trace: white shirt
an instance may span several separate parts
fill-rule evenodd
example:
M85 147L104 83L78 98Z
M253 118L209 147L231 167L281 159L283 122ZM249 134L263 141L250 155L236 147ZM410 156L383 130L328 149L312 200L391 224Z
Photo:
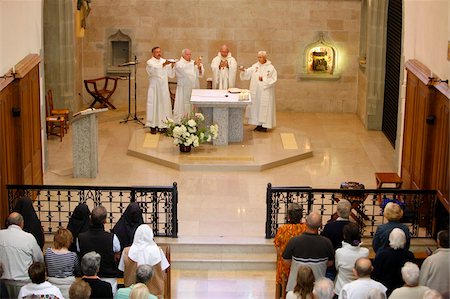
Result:
M342 242L342 247L337 249L335 253L335 266L338 273L335 280L335 294L339 294L342 287L346 284L356 279L353 273L353 270L356 260L361 257L368 257L370 251L366 248L358 246L353 246L343 241Z
M394 290L389 297L389 299L422 299L424 295L424 293L430 288L423 286L417 286L415 287L402 287L395 289Z
M59 288L53 285L47 281L44 282L39 284L31 283L25 285L21 288L19 293L18 298L23 298L27 296L36 295L53 295L61 299L65 299L64 298Z
M0 260L3 264L4 273L2 277L4 279L22 281L29 281L28 268L33 262L44 261L42 252L33 235L23 231L18 225L11 225L6 229L0 230Z
M343 286L339 295L339 299L358 299L365 298L369 291L373 289L377 289L384 293L384 298L386 298L386 292L387 288L382 284L370 278L360 278L353 281Z

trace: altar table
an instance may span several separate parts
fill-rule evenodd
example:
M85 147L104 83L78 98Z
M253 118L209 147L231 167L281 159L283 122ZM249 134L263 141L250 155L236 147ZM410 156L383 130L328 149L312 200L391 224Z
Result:
M200 89L193 89L190 102L197 107L199 107L204 116L207 123L209 124L213 123L218 125L219 129L217 139L213 140L213 145L228 145L229 142L243 142L243 118L246 106L251 104L251 97L247 100L239 100L239 93L230 93L226 90Z

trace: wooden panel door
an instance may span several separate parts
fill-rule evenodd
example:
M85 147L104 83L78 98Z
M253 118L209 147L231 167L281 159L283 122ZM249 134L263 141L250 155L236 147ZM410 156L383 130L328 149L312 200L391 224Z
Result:
M414 115L415 101L418 87L419 79L415 75L408 71L407 76L406 98L405 105L404 130L403 140L402 161L401 176L403 180L403 188L409 189L412 188L411 183L412 162L413 152L414 127L415 123L414 120Z

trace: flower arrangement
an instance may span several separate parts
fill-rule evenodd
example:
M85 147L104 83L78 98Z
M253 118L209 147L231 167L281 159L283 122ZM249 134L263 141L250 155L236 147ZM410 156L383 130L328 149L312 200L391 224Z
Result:
M218 134L218 125L206 125L204 117L202 113L193 113L183 116L177 123L172 119L168 119L164 122L168 125L165 135L174 138L173 143L176 145L182 145L187 146L198 147L201 143L208 142L212 140L217 138Z

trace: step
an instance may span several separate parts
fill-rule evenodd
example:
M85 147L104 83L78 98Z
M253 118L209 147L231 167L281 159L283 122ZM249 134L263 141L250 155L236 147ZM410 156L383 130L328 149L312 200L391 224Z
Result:
M170 245L171 251L171 262L173 269L189 270L276 270L276 252L271 239L270 241L263 238L212 238L208 237L202 238L197 237L195 238L163 239L157 239L158 244Z

